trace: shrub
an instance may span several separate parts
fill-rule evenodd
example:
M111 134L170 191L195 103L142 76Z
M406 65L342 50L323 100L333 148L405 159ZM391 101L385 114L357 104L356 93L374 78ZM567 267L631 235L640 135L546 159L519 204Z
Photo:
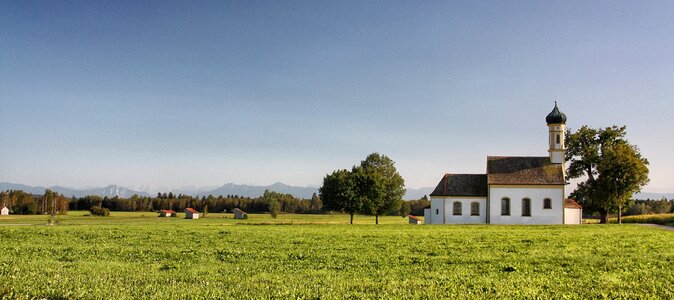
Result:
M96 206L92 206L89 211L90 211L91 215L98 216L109 216L109 209Z
M622 218L622 223L635 223L656 224L665 225L674 224L674 213L669 214L652 214L632 216L626 216ZM613 218L610 220L614 223L617 222L617 219Z

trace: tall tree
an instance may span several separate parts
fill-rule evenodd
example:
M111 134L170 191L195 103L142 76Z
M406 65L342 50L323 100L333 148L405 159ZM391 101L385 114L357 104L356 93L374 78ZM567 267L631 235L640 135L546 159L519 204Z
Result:
M321 200L322 200L324 209L349 213L350 217L350 224L353 224L353 220L354 214L361 211L363 204L361 198L355 196L354 183L352 179L351 172L345 169L335 171L331 174L324 176L323 184L319 191Z
M567 170L567 179L585 178L585 181L579 183L576 189L572 192L571 196L578 201L589 211L598 211L601 216L601 223L608 223L609 213L618 210L619 214L626 202L648 182L648 162L640 153L637 147L632 145L625 139L626 127L613 126L602 129L594 129L584 125L575 133L568 132L566 136L567 151L566 160L569 164Z
M634 193L639 192L642 186L646 185L649 181L648 174L649 173L647 160L641 157L637 148L626 144L617 144L614 146L603 150L603 158L597 168L600 174L598 181L600 188L600 192L608 201L613 203L617 206L618 214L618 223L622 223L622 210L631 198Z
M315 193L314 192L310 201L310 209L313 211L311 212L319 213L321 212L323 205L320 197Z
M405 192L404 183L403 179L397 171L392 160L386 156L378 153L371 153L358 167L354 167L352 172L354 178L357 197L361 198L364 205L363 207L365 212L375 216L376 224L378 224L378 217L387 213L399 210L403 201L402 198Z

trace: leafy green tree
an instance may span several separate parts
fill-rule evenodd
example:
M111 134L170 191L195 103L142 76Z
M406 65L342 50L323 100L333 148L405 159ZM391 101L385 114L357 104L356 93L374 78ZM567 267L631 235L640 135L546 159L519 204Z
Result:
M401 217L406 218L411 212L411 204L407 201L403 201L401 206L400 213Z
M269 201L268 206L268 208L272 218L276 219L280 210L280 204L278 200L274 198L273 198Z
M310 201L310 208L312 211L317 213L321 212L323 205L320 197L315 193L314 192Z
M625 139L626 127L613 126L602 129L594 129L584 125L575 133L568 132L566 141L567 147L566 160L569 164L567 170L567 179L585 178L585 181L579 183L570 196L577 200L589 211L598 211L601 216L601 223L608 223L609 213L618 211L620 222L622 210L630 200L633 194L640 191L641 187L648 183L648 162L640 153L637 147L632 145Z
M353 224L353 220L354 214L360 212L363 206L362 198L356 197L355 192L354 182L352 179L351 172L345 169L335 171L331 174L325 176L323 180L323 184L319 191L321 200L323 204L323 208L330 211L339 211L348 213L350 216L350 224Z
M376 223L377 225L379 216L394 211L398 211L402 204L402 198L405 192L404 183L403 179L397 171L392 160L386 156L378 153L372 153L358 166L354 167L352 171L355 183L356 196L362 199L364 212L375 216Z

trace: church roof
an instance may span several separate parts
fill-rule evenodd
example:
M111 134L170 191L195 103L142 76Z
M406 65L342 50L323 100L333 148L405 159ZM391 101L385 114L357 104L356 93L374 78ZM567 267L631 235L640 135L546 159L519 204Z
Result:
M551 112L546 116L546 120L547 124L565 124L567 119L566 115L559 110L557 106L557 102L555 100L555 106Z
M435 189L429 196L474 196L487 197L487 175L483 174L445 174Z
M516 157L488 156L487 161L487 174L488 184L515 185L563 185L566 183L564 177L562 164L554 164L550 163L549 157Z

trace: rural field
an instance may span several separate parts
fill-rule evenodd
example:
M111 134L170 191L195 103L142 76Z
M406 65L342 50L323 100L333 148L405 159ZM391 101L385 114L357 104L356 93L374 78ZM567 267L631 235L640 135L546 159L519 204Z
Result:
M57 226L44 226L47 216L10 216L0 218L0 297L64 299L98 298L113 299L152 298L418 298L436 299L443 298L655 298L674 299L674 231L632 224L563 226L408 225L401 217L383 217L381 225L373 225L374 217L356 217L356 225L348 225L347 215L280 215L277 220L265 215L251 215L247 221L235 220L224 214L210 214L204 219L157 218L155 213L128 213L112 212L110 217L88 217L85 212L74 211L61 217Z

